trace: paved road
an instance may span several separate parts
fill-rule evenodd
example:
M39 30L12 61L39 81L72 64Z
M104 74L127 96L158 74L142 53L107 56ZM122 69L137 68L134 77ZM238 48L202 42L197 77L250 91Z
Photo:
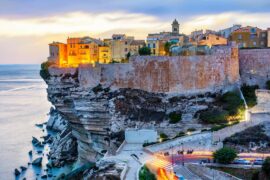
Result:
M191 172L187 167L181 165L178 165L174 166L174 171L176 175L181 175L187 180L201 180L201 178L200 178Z

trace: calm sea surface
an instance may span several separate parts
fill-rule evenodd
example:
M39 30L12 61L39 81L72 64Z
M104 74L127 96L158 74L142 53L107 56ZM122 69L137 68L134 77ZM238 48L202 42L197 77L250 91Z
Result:
M51 105L47 100L46 85L39 76L39 65L0 65L0 179L10 180L11 179L15 179L14 173L14 169L22 166L29 167L28 170L22 175L28 179L34 179L35 175L39 170L31 167L26 164L31 161L28 155L28 152L33 149L31 142L33 136L40 138L44 133L41 129L35 126L35 124L45 122ZM38 156L34 150L33 157L34 158Z

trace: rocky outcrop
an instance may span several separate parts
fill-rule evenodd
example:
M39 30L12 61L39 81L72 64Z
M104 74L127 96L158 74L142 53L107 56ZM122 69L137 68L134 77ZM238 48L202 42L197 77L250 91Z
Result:
M72 136L77 139L78 160L82 163L94 162L104 156L105 153L114 153L124 139L124 130L127 128L154 128L160 133L164 133L173 137L181 131L184 131L190 128L203 129L207 127L199 122L196 116L196 112L206 109L215 99L216 93L207 93L187 96L174 94L158 93L153 93L136 89L125 88L115 89L109 86L98 85L94 87L86 87L82 85L82 79L79 78L80 73L73 69L61 71L61 69L50 71L51 77L45 80L48 85L48 100L55 106L55 110L60 114L62 118L67 120L70 126ZM182 119L179 123L171 124L168 115L173 112L182 113Z
M118 162L115 160L105 160L107 161L102 160L96 163L96 167L85 172L84 173L84 179L91 180L91 179L100 180L107 179L118 180L122 179L121 176L123 176L124 172L125 171L127 170L127 166L126 164L122 162Z
M52 130L58 132L56 135L51 136L48 135L45 139L46 142L50 143L50 151L48 155L48 159L50 160L49 166L52 167L60 167L65 165L65 164L74 162L77 158L77 141L72 134L72 132L71 128L69 124L60 114L56 109L51 108L50 115L50 117L47 124L47 129Z
M56 109L52 108L51 107L50 114L49 112L50 116L46 126L47 129L55 131L60 132L66 129L67 125L67 121L62 117Z

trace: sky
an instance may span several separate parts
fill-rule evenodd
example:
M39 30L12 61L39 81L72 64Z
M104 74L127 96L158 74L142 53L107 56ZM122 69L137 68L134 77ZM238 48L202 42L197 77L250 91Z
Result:
M237 24L256 26L265 29L270 26L270 0L170 0L0 0L0 54L1 52L0 64L37 64L46 60L48 56L48 44L53 41L66 42L67 37L90 36L96 38L109 38L114 33L125 33L138 39L145 39L148 33L151 33L171 30L171 23L175 18L179 21L181 33L189 34L192 30L207 29L219 30Z

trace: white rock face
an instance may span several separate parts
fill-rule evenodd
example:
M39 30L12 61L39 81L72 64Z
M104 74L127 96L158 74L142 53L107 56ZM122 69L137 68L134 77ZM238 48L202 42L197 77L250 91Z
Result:
M63 119L67 120L70 126L72 136L76 138L77 142L78 159L80 163L93 162L103 157L106 152L110 153L114 153L121 144L124 139L124 130L128 128L149 129L155 129L159 133L164 133L171 137L175 137L180 131L185 131L189 128L194 128L197 130L207 128L208 126L200 124L195 116L198 111L208 108L212 101L211 93L202 94L197 96L184 96L161 93L152 93L141 90L125 88L123 89L111 89L111 87L98 85L93 87L83 85L84 83L80 76L80 73L58 73L45 80L48 85L48 99L54 105L55 109L59 114L52 114L47 126L56 130L63 130L65 126ZM169 122L169 113L176 112L183 114L181 122L173 124ZM53 154L59 154L60 150L56 149ZM61 149L68 149L70 146L62 146ZM55 143L55 147L62 143ZM94 80L92 84L97 84ZM67 139L65 143L70 143Z
M47 128L51 130L60 132L64 130L67 126L67 121L58 113L57 112L55 109L51 108L50 115L49 119L47 123Z

